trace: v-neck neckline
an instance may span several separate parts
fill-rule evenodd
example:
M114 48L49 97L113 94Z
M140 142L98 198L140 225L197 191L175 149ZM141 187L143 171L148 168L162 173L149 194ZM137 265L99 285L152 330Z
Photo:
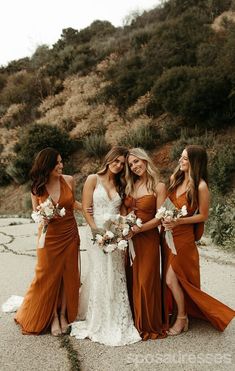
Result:
M113 201L117 196L119 196L118 192L116 190L116 195L112 198L110 197L107 191L107 190L103 184L99 176L98 175L99 184L101 185L105 192L109 200L109 201Z
M187 192L187 190L183 192L177 196L177 192L176 190L175 194L177 200L179 198Z
M55 202L55 201L49 193L46 187L46 191L49 198L50 197L52 201L55 205L59 204L59 203L61 196L61 187L62 189L61 184L61 180L62 176L60 176L59 181L59 186L60 184L59 191L59 197L57 202Z

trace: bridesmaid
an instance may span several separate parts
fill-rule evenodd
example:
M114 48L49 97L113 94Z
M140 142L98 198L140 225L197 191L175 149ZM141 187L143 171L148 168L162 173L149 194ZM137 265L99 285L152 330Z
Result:
M164 227L173 231L174 244L178 255L174 255L167 246L168 261L167 266L166 280L167 284L170 289L177 307L177 317L175 322L168 332L170 336L178 335L182 332L188 330L188 316L200 318L209 321L218 330L223 331L234 316L235 312L231 309L217 300L200 290L199 254L195 242L195 226L207 220L209 209L209 195L207 169L207 155L206 151L203 147L196 145L189 145L183 151L179 160L179 164L170 178L169 197L176 208L180 208L184 205L186 205L188 213L186 217L182 217L175 221L168 222L163 220Z
M33 210L35 211L38 205L46 200L50 196L55 206L58 202L60 208L65 208L66 212L64 216L54 218L49 221L44 221L48 226L46 234L45 243L43 248L37 248L37 262L35 272L35 277L24 298L24 300L15 317L15 321L21 325L23 334L38 334L50 327L52 335L57 336L68 331L68 323L73 322L77 316L78 308L79 277L78 266L79 238L76 221L74 217L74 207L81 211L81 204L74 200L74 189L75 187L73 177L68 175L62 175L63 166L62 159L58 151L52 148L46 148L38 153L35 160L30 173L32 181L31 192ZM39 225L39 237L42 231L42 225Z
M132 307L135 326L139 332L143 340L161 338L166 336L162 319L162 287L160 275L160 263L159 232L157 227L161 221L155 219L156 209L160 207L164 201L166 196L166 189L164 184L159 181L158 172L153 163L145 151L140 148L130 149L127 158L126 196L124 203L127 212L134 210L137 217L141 218L143 223L141 229L135 226L128 237L132 239L136 256L135 256L132 267L128 261L127 266L127 281L130 300Z

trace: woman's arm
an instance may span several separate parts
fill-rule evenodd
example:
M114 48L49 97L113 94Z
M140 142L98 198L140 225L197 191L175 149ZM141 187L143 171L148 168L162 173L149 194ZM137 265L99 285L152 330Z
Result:
M165 184L163 183L158 183L157 187L156 188L156 209L159 209L165 201L167 193ZM134 234L140 233L157 227L161 222L158 218L157 220L154 216L154 218L145 223L139 228L136 226L133 227L133 230Z
M198 191L198 213L192 216L188 217L182 217L178 219L175 221L168 222L164 222L163 225L170 229L171 229L178 225L197 223L203 222L207 220L208 219L209 211L209 204L210 196L208 187L205 181L202 180L199 184Z
M95 174L92 174L88 176L86 180L83 188L82 201L82 207L84 216L87 222L90 226L93 229L97 229L97 227L94 221L93 215L87 211L91 208L93 204L93 193L96 186L97 178Z
M127 209L123 202L122 203L120 209L120 213L122 216L126 216L127 214Z

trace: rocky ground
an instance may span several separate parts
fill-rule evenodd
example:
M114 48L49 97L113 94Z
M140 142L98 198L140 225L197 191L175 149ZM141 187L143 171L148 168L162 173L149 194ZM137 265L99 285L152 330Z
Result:
M47 370L54 371L61 370L108 371L161 370L233 370L234 358L235 328L235 322L231 323L223 333L219 333L206 322L194 320L190 322L190 330L186 333L176 337L169 337L162 340L142 342L124 347L109 347L86 340L79 341L69 336L65 336L57 338L53 337L49 334L37 336L23 336L13 320L14 313L4 313L0 310L0 371L7 371ZM35 255L36 226L29 219L17 218L0 218L0 280L1 284L0 297L0 306L12 295L23 295L34 275ZM219 250L209 244L200 247L202 282L203 289L231 307L235 307L235 300L234 296L235 288L235 257L230 253ZM86 272L86 251L82 251L83 271ZM85 232L82 226L80 232L83 241Z

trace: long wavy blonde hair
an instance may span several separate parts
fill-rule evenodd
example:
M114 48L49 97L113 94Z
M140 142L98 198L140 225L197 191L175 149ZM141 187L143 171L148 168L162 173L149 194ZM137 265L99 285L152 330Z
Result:
M134 194L134 185L136 181L139 177L131 171L128 162L128 158L132 155L144 161L146 164L147 180L146 187L149 193L156 193L156 187L159 182L159 172L158 170L151 159L145 151L144 149L140 148L133 148L128 151L126 165L126 185L125 194L127 195Z
M187 153L189 161L189 180L188 187L186 193L187 200L190 202L191 206L198 205L198 188L201 178L208 184L208 177L207 162L208 164L207 152L203 146L195 145L188 145L185 149ZM179 185L183 183L185 177L185 173L180 170L180 164L175 169L171 177L169 189L168 189L170 193L174 191Z

